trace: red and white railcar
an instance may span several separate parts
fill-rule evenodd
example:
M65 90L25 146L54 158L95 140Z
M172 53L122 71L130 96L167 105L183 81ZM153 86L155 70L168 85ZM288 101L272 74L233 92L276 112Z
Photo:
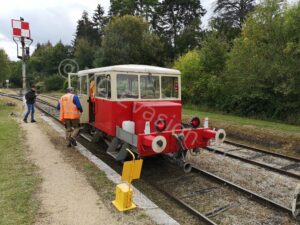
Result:
M200 120L196 117L192 118L188 127L183 126L181 122L182 117L181 88L181 82L180 71L173 69L141 65L120 65L80 71L76 74L69 75L69 85L71 85L72 76L77 77L79 84L78 91L84 111L80 121L90 126L94 137L102 137L110 140L109 146L107 152L119 160L124 160L127 152L125 148L130 148L140 157L150 156L158 154L167 154L179 160L184 160L186 151L206 147L211 139L224 140L226 134L222 131L217 132L207 128L200 128Z

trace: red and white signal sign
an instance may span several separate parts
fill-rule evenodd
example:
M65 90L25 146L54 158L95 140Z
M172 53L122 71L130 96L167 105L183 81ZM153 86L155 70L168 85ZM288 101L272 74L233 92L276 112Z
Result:
M14 37L18 37L29 38L31 37L30 27L28 22L23 21L19 20L16 20L12 19L11 24L12 22L13 35Z

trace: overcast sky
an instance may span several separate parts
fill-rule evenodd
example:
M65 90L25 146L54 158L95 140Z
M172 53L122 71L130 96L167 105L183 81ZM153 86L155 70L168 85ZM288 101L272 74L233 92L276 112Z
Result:
M104 7L106 12L107 12L109 8L110 0L52 0L48 1L34 0L6 0L4 4L0 7L0 48L4 48L11 60L17 60L16 45L12 39L11 19L18 19L21 15L26 21L30 22L31 31L31 35L34 40L31 50L31 52L34 50L35 46L38 42L43 43L47 42L48 40L55 45L60 40L65 44L70 44L76 29L76 25L82 14L83 10L86 10L89 14L91 16L99 3ZM207 13L203 19L203 24L207 25L208 20L211 16L216 0L201 0L202 5L207 11ZM297 2L299 0L287 0L291 3Z

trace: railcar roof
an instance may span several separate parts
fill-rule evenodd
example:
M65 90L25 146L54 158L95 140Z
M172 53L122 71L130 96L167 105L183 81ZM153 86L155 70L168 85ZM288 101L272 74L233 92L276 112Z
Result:
M77 75L81 75L93 73L112 72L129 72L146 73L161 74L180 75L180 71L178 70L165 68L153 66L145 65L138 65L131 64L127 65L118 65L106 67L97 68L79 71Z

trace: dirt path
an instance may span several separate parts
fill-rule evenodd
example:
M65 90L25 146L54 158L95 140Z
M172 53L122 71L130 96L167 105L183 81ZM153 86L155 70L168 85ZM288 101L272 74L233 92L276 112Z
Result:
M99 198L99 197L93 188L89 185L84 176L77 171L70 165L64 161L60 153L56 149L42 129L36 124L29 123L24 125L22 122L22 127L26 132L27 140L27 144L31 150L28 155L40 169L40 174L43 179L38 197L41 202L41 207L36 224L43 225L47 224L64 225L94 225L99 224L103 225L108 224L120 224L111 214Z

